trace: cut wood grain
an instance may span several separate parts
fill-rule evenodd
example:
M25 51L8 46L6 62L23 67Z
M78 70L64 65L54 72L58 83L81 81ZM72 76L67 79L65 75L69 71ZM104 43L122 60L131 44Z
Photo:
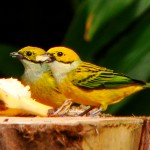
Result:
M142 131L143 119L139 118L131 117L110 117L102 118L80 117L51 117L47 118L33 117L0 117L0 150L50 150L48 149L56 150L87 150L138 150Z

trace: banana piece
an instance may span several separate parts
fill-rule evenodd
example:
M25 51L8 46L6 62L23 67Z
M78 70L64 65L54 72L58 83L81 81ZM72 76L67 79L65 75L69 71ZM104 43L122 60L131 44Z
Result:
M9 116L28 115L35 115L39 116L46 117L48 116L48 112L52 109L53 111L53 108L49 106L42 104L31 98L31 95L30 88L31 87L22 85L20 81L18 79L10 78L7 79L3 78L4 79L0 79L0 116Z

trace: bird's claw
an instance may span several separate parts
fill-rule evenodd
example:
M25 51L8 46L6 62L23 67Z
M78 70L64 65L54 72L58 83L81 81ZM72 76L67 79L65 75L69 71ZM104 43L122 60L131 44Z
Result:
M78 114L78 116L83 116L96 107L92 106L91 107L83 111L82 113Z
M69 99L70 100L66 100L56 111L54 110L49 112L48 116L50 117L54 117L58 116L56 117L61 116L66 116L73 102Z
M93 112L88 116L90 117L94 117L100 114L101 114L102 109L100 107L99 109Z

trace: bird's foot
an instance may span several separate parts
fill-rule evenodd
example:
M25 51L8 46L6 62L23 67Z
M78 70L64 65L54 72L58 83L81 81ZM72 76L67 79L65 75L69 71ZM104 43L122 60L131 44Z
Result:
M93 112L88 116L90 117L95 117L101 115L102 109L100 107L99 109Z
M95 108L94 106L90 106L89 108L82 112L83 113L78 114L78 116L83 116L88 114L91 110Z
M56 110L50 111L48 115L50 117L56 117L63 116L67 116L67 114L70 108L73 103L70 99L68 100L67 100Z

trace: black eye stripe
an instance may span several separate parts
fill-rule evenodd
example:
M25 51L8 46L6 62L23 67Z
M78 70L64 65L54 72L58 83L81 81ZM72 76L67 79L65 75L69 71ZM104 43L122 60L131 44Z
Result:
M58 52L57 55L58 57L59 55L59 57L63 55L63 53L62 52Z

